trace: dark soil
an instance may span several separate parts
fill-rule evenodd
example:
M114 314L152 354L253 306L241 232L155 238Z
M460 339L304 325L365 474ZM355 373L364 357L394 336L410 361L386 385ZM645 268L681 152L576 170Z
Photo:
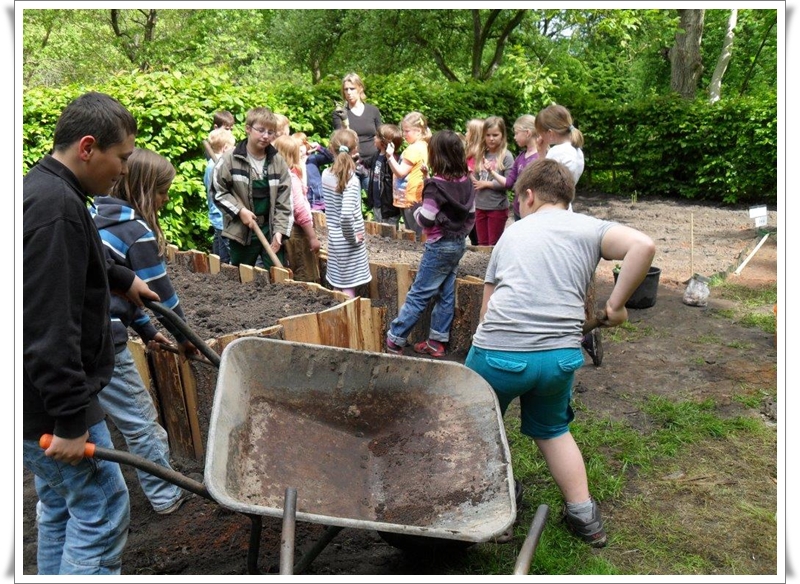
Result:
M777 245L773 234L738 277L730 274L761 239L746 210L670 201L638 201L583 193L575 203L575 211L615 220L643 230L656 240L657 250L654 264L662 269L656 305L647 309L629 311L630 321L648 326L656 333L630 341L606 342L604 365L595 368L590 361L577 374L576 395L586 409L642 427L649 423L637 408L630 405L628 397L662 393L675 397L701 396L728 403L733 412L742 407L730 398L741 384L776 384L777 350L774 337L755 328L745 328L718 314L733 303L711 296L707 308L691 307L681 302L687 279L694 273L710 276L721 273L753 289L777 281ZM171 516L156 516L143 496L132 468L122 467L131 492L131 530L123 561L123 574L135 575L246 574L250 522L246 516L227 510L216 503L196 496ZM271 326L282 316L325 310L331 301L293 286L255 284L241 285L223 278L173 270L171 274L189 322L205 339L240 330ZM305 572L318 575L339 574L463 574L469 549L457 554L451 550L409 554L387 544L376 532L344 528ZM36 574L35 494L30 473L24 472L23 542L23 574ZM417 264L422 244L368 237L371 262ZM281 520L265 517L259 562L263 570L277 569L281 538ZM326 530L322 525L299 523L296 535L298 559ZM489 255L483 251L469 251L462 262L460 274L482 277ZM597 271L598 301L606 297L612 288L612 262L602 262ZM754 556L751 574L775 574L775 560L774 554ZM202 472L202 461L175 460L175 469L183 473ZM762 407L764 423L776 423L775 402ZM776 501L776 485L768 481L759 496ZM725 339L726 343L700 344L697 339L713 336ZM750 550L733 549L736 543L726 542L729 554L750 554ZM677 497L663 504L678 506L689 504ZM523 541L518 537L509 543L517 553ZM608 529L614 530L613 502L607 502L612 514ZM770 213L769 228L776 229L775 212ZM614 554L612 545L600 554ZM734 525L725 527L726 533L737 529ZM124 447L115 433L118 448Z

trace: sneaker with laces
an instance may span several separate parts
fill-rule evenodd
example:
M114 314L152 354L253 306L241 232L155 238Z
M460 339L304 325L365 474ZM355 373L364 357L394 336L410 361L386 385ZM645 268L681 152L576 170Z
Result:
M167 515L172 513L178 510L186 501L194 496L192 492L184 490L178 500L168 507L164 509L155 511L158 515Z
M599 328L595 328L584 336L581 343L583 348L587 352L595 366L600 366L603 359L603 350L601 333Z
M403 354L404 347L395 343L387 337L386 340L386 352L394 354Z
M604 547L607 543L607 535L604 529L599 507L596 501L592 500L592 514L590 518L585 520L569 513L565 503L563 510L563 519L571 532L593 547Z
M422 354L427 354L436 358L442 358L445 354L445 347L443 343L439 341L428 339L428 340L420 342L414 345L414 352Z

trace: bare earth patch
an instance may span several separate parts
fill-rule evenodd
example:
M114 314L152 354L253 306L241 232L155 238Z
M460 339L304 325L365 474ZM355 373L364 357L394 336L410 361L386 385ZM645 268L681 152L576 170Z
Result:
M777 246L773 234L738 277L730 274L761 239L745 208L727 208L683 202L651 200L636 202L595 193L580 193L574 211L623 222L649 234L658 245L654 264L662 269L656 305L644 310L629 310L631 329L604 332L605 359L599 368L588 362L576 375L577 425L584 412L624 422L644 432L653 424L642 411L641 403L653 394L675 399L712 399L722 407L717 414L752 416L773 427L777 416L774 400L756 409L746 407L735 396L774 393L777 385L777 349L773 335L738 324L722 310L737 306L735 302L712 295L706 308L690 307L681 302L686 282L694 272L704 275L727 274L729 280L754 288L776 282ZM747 517L776 510L777 451L753 452L748 444L733 438L690 446L692 463L666 470L658 480L643 481L631 471L620 498L602 502L612 543L605 549L592 551L605 557L623 573L638 575L644 550L630 547L629 541L650 533L652 538L668 538L676 557L698 557L693 574L776 574L777 528L754 531ZM131 495L131 530L123 561L123 575L245 574L250 520L211 501L193 497L173 516L157 516L145 500L132 469L123 467ZM314 301L273 291L256 295L250 290L229 288L216 279L175 276L190 323L203 330L202 338L272 324L284 314L323 310ZM466 563L459 555L419 556L389 546L375 533L345 528L311 565L308 574L461 574ZM24 472L23 543L23 574L36 574L35 492L31 475ZM422 244L369 237L368 248L372 262L418 264ZM265 517L259 564L263 569L278 566L281 521ZM489 254L470 250L462 261L460 274L482 277ZM323 534L323 526L297 524L297 558ZM602 262L597 271L599 301L611 291L613 262ZM648 562L659 566L650 573L674 574L675 558L665 557ZM183 473L202 472L202 462L176 461L176 469ZM553 512L546 530L563 529ZM536 504L534 492L525 495L529 508ZM508 544L518 551L523 539L518 537ZM771 212L768 225L774 230L777 214ZM517 426L517 418L507 417L506 424ZM720 467L719 460L739 462ZM257 296L258 302L245 302L244 298Z

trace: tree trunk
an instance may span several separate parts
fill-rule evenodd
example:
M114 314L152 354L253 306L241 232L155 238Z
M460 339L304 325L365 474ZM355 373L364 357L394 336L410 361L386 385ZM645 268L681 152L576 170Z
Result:
M675 44L670 52L671 72L671 88L685 98L693 98L703 69L700 51L703 30L704 16L705 9L683 9L678 11L680 18L680 26L682 30L676 34Z
M709 85L709 99L711 103L717 102L721 96L721 82L731 58L734 39L734 32L737 22L738 9L732 9L728 22L727 30L723 42L723 46Z

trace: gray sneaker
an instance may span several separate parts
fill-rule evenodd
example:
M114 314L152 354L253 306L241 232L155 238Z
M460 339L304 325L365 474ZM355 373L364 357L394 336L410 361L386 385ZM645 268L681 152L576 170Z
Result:
M178 499L173 504L166 508L161 510L157 510L156 513L160 515L168 515L176 511L189 499L195 496L192 492L184 490Z
M604 547L607 543L607 535L603 527L603 523L598 504L593 499L592 504L592 515L587 521L570 514L565 504L563 510L563 519L570 530L574 534L593 547Z

